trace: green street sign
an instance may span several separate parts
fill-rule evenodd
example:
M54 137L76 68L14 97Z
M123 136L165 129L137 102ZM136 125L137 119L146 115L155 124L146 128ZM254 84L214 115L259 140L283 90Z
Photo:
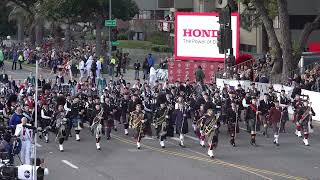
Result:
M117 25L117 24L116 20L105 20L105 26L108 27L116 27Z
M113 47L114 46L118 46L120 43L117 41L115 41L111 43Z

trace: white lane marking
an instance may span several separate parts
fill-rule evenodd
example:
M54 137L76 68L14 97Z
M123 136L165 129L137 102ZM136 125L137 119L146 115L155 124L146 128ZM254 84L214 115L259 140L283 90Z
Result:
M37 143L36 144L37 147L41 147L43 146Z
M78 169L80 168L76 166L70 162L66 160L62 160L62 162L66 164L72 168L77 169Z

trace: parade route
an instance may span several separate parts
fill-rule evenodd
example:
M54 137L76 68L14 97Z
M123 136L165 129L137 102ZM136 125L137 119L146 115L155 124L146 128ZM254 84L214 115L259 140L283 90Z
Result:
M206 154L206 148L201 148L193 138L186 138L186 148L182 148L178 146L178 142L173 138L168 138L165 149L160 148L159 141L155 138L144 138L142 141L142 150L136 149L135 143L131 136L125 136L120 129L112 134L112 138L109 142L104 137L101 142L102 150L96 151L94 139L87 129L81 132L81 142L75 141L74 137L70 138L65 144L65 152L59 152L57 144L51 141L47 144L40 140L42 147L38 148L39 155L45 158L51 174L47 179L52 180L65 178L70 180L83 179L99 180L108 179L115 179L119 180L132 179L187 179L187 180L212 178L217 179L234 179L253 180L258 179L275 180L279 179L304 180L310 179L315 180L319 179L320 175L318 171L318 160L315 155L320 153L319 138L314 136L320 133L315 133L312 137L311 146L307 147L303 146L299 139L292 134L283 134L278 148L272 142L272 138L265 138L260 135L257 140L258 146L253 148L249 143L249 137L247 133L243 131L238 135L237 143L237 147L232 147L228 142L228 137L223 127L215 159L210 159ZM50 139L54 139L53 135Z

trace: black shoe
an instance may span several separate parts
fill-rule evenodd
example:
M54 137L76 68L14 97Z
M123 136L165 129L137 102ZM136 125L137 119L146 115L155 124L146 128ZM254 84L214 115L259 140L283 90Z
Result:
M80 142L80 139L75 140L79 142Z
M276 141L273 141L274 144L277 144Z
M47 140L44 142L49 143L49 140Z
M256 146L256 144L255 140L252 139L251 141L251 145L254 146Z
M141 148L142 147L138 147L136 148L140 150Z
M183 145L180 143L179 142L179 146L183 148L185 148L185 145Z
M107 140L110 140L111 138L112 137L107 137Z
M117 128L113 128L115 129L113 130L117 132Z
M161 146L163 150L165 147L165 146Z
M42 139L42 135L39 135L39 138Z
M101 151L101 148L96 149L100 151Z

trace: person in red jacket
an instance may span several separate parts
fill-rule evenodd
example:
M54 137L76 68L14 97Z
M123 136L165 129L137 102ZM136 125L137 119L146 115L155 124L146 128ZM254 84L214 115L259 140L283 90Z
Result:
M274 136L274 141L273 141L278 147L279 145L279 129L278 125L279 125L282 114L282 108L280 106L279 101L275 101L274 103L275 105L273 108L272 106L269 112L269 121L271 124L273 130Z

